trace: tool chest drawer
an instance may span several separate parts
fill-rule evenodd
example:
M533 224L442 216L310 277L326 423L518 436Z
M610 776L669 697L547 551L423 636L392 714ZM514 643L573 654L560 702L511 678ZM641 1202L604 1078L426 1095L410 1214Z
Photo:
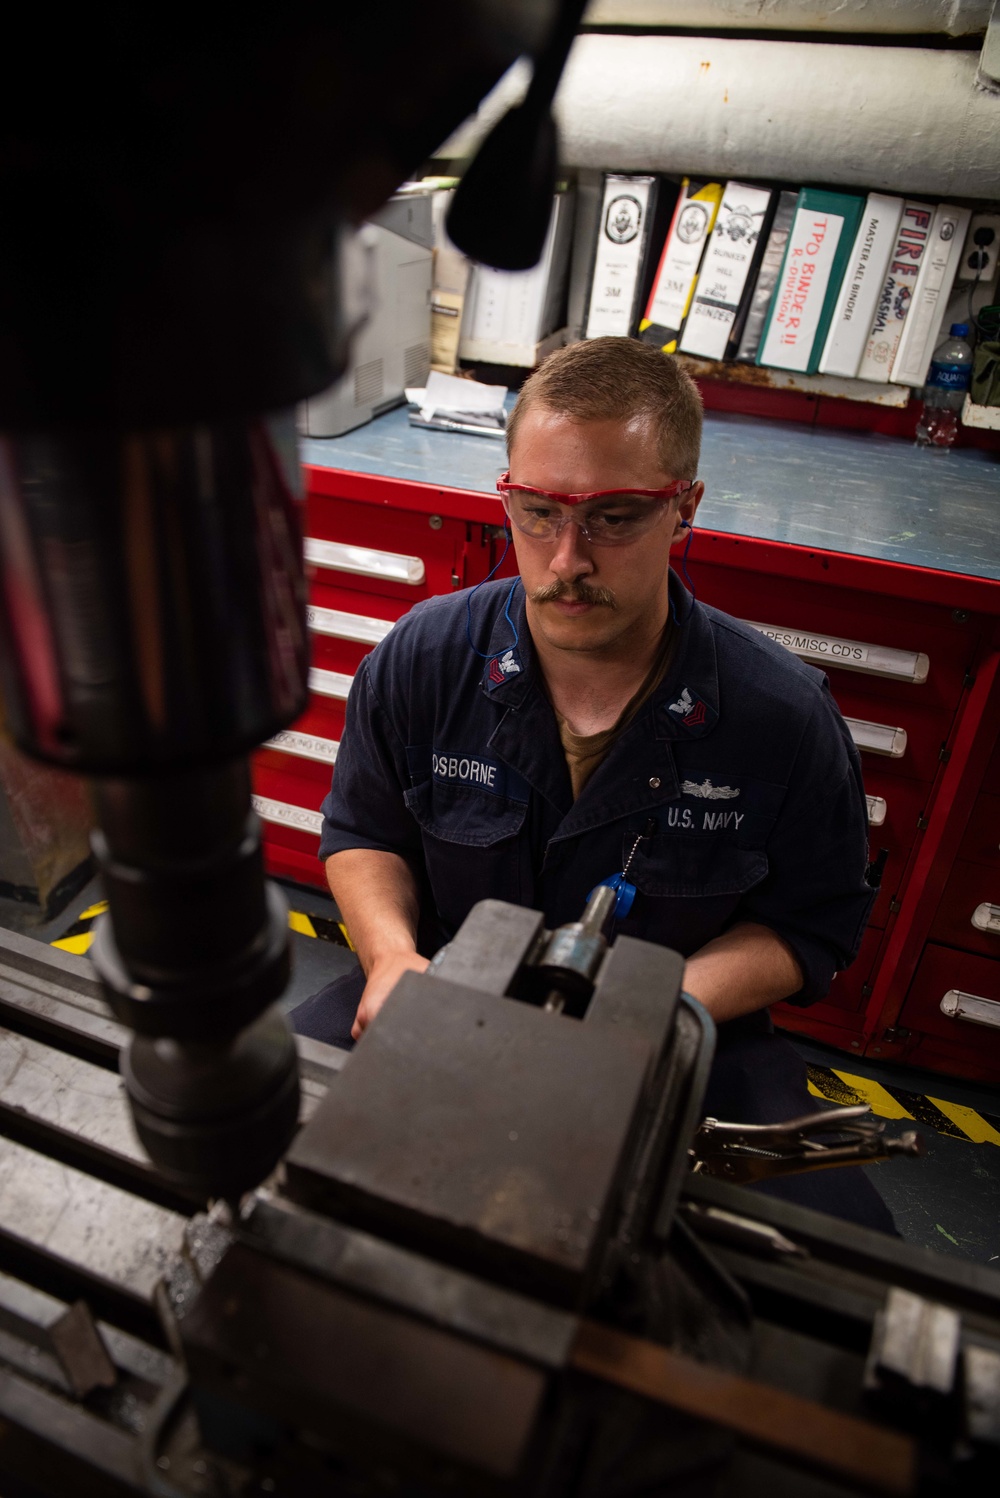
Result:
M265 837L265 862L269 873L298 882L325 887L325 877L317 856L321 823L319 807L323 794L309 777L286 764L276 767L274 755L266 751L255 756L253 780L254 806L263 824Z
M933 782L941 763L941 753L952 727L953 713L940 707L928 706L914 697L913 701L888 703L882 696L860 691L841 673L831 684L835 699L848 724L860 753L865 770L876 764L884 775L920 781L928 785Z
M1000 859L995 869L981 863L958 859L953 866L929 933L931 941L946 943L964 950L1000 959Z
M829 674L834 691L864 691L884 702L917 703L924 709L943 709L949 716L958 704L967 672L984 625L977 616L963 613L959 622L952 608L907 601L905 605L870 592L785 578L769 578L765 587L754 571L752 543L741 549L746 565L712 565L710 558L687 564L701 599L759 627L770 637Z
M897 1031L909 1031L903 1038L908 1063L958 1073L978 1080L995 1081L1000 1073L1000 960L957 951L937 944L927 944L897 1021Z
M959 859L985 864L997 871L996 888L1000 893L1000 795L984 791L977 799L959 850Z
M375 506L312 493L307 502L305 557L317 585L347 586L397 599L407 608L419 600L464 586L465 557L472 530L482 530L461 519L386 506Z

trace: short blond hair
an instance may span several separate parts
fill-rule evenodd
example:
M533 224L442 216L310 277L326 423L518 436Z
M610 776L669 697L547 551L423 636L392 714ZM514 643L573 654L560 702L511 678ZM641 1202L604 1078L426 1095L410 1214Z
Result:
M653 419L658 433L658 453L663 470L676 478L694 479L697 474L702 434L702 401L697 386L671 355L633 338L605 337L575 343L551 354L525 382L507 424L507 449L509 458L524 411L536 405L581 421L619 419L626 421L645 414Z

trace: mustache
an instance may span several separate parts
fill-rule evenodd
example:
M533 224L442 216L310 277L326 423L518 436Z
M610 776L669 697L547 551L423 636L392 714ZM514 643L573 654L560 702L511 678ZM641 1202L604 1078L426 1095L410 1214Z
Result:
M530 595L530 601L536 604L559 601L576 602L608 607L614 610L618 608L617 598L613 590L605 587L593 587L582 580L569 584L558 581L533 591Z

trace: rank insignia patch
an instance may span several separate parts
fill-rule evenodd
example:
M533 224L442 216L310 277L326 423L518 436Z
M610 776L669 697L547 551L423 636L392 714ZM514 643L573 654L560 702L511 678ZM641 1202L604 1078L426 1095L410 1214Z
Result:
M498 657L493 657L489 662L486 674L486 681L489 691L503 684L509 677L521 673L522 667L514 648L510 648Z

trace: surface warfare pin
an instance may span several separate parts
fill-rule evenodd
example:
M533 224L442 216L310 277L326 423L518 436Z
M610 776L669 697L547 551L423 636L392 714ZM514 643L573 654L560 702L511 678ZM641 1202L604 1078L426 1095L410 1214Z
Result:
M523 670L515 648L510 648L501 655L490 659L486 675L488 689L492 691L496 687L503 684L510 676L518 674Z

